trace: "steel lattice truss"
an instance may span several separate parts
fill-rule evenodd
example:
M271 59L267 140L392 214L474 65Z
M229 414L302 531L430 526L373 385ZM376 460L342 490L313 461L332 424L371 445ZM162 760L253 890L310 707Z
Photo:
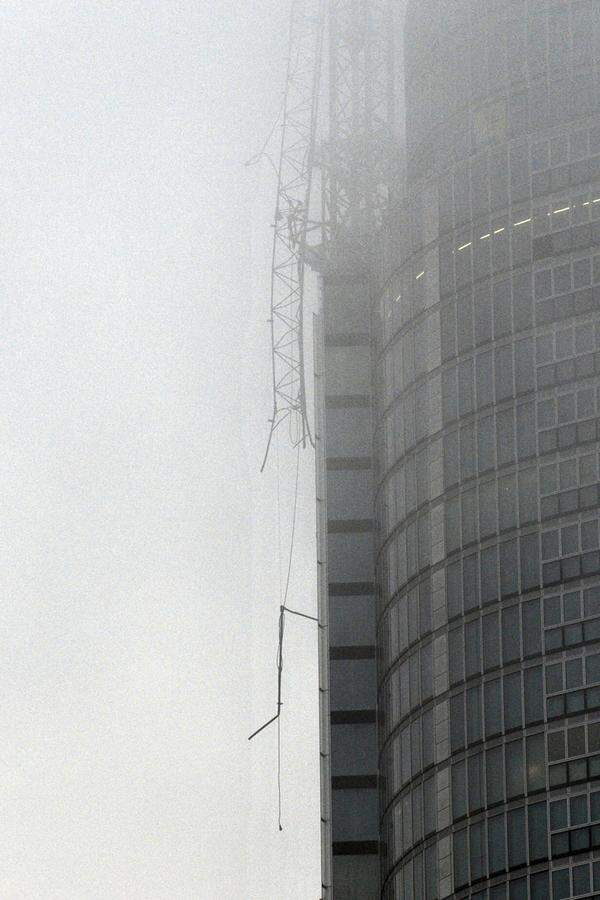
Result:
M399 151L393 145L394 125L394 64L392 7L391 0L330 0L328 7L329 53L328 78L329 98L328 121L329 135L323 192L324 216L327 238L331 241L348 236L373 235L379 225L388 200L388 187L393 176L393 162Z
M271 317L273 364L273 412L264 468L274 430L287 420L294 445L312 440L307 413L303 345L303 308L306 256L310 234L321 229L321 223L310 219L318 109L319 105L324 31L324 0L292 0L288 64L283 116L274 229L271 292Z
M303 319L305 271L308 255L317 260L320 268L332 263L341 246L374 237L388 203L388 188L393 179L393 160L398 156L394 143L394 70L392 0L292 0L287 74L278 173L277 197L274 224L271 295L273 410L264 466L275 429L287 420L293 445L312 443L306 400L303 343ZM317 133L325 32L328 36L328 140L317 150ZM313 216L311 204L315 167L319 166L321 178L321 208L318 216Z

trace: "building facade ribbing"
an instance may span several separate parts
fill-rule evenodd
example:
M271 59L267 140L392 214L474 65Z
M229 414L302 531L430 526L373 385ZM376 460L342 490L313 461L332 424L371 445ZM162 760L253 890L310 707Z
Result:
M374 298L371 337L374 391L378 611L378 700L381 876L383 900L427 898L567 898L600 895L600 542L599 538L600 360L600 7L598 0L416 0L409 5L405 38L408 162L407 200L389 215L368 292Z

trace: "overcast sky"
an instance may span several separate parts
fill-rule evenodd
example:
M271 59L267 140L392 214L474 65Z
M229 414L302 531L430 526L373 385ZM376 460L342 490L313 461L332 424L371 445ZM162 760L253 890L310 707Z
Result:
M317 900L320 891L319 852L316 638L312 624L297 620L288 624L283 732L283 834L277 832L276 730L248 743L246 736L274 713L279 571L285 568L291 518L293 454L280 443L280 533L277 527L276 451L264 476L258 474L270 405L267 284L273 181L267 165L242 166L264 141L280 103L287 37L287 5L271 0L4 0L0 14L0 184L3 210L0 262L1 366L0 661L0 896L4 898L221 898L238 900ZM303 453L298 540L290 602L312 613L315 606L311 453Z

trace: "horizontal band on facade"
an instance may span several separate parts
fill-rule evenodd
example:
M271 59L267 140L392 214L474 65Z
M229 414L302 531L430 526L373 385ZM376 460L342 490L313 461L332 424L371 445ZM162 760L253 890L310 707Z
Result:
M373 461L371 457L329 457L326 461L326 467L328 471L335 471L368 470L373 468Z
M373 582L330 582L328 588L329 596L364 596L374 594L375 590L375 586Z
M369 334L363 333L331 333L325 335L325 347L349 347L370 346L371 342Z
M329 519L327 525L328 533L333 534L358 533L368 533L374 531L374 523L373 519Z
M373 645L351 645L347 646L330 646L330 660L343 660L376 659L376 647Z
M371 724L376 722L376 709L366 709L362 710L331 710L331 725L346 724Z
M333 856L342 856L377 855L379 850L378 841L354 841L336 842L334 841L332 845Z
M367 408L371 406L371 396L360 394L355 395L351 394L347 395L327 395L325 401L326 408L331 409L363 408Z
M376 789L378 781L376 773L368 775L333 776L331 781L333 790L368 789Z

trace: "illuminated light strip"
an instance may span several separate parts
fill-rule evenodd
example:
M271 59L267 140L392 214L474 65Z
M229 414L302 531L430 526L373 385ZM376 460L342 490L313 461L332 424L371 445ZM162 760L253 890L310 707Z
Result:
M416 279L414 280L419 280L425 275L425 271L423 271L416 275Z
M491 237L491 233L487 233L480 237L480 240L485 240L490 238Z
M518 227L519 226L530 223L532 220L531 216L530 218L514 223L514 227Z
M566 206L566 207L558 209L553 211L553 214L558 214L563 213L570 210L571 208L570 206Z
M499 234L505 231L506 230L503 226L502 228L497 229L492 233L496 234Z
M595 204L600 203L600 198L597 198L592 201Z
M468 242L457 248L459 252L464 250L471 246L472 246L472 242Z

